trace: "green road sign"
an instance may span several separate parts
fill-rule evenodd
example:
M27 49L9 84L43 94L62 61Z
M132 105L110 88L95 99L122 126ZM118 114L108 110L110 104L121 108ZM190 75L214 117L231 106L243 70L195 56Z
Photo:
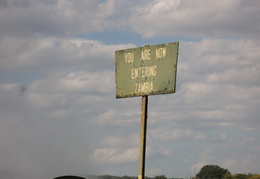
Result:
M116 69L116 98L124 98L129 97L151 95L171 93L175 93L177 67L178 55L179 42L170 43L157 45L147 45L143 47L115 51Z

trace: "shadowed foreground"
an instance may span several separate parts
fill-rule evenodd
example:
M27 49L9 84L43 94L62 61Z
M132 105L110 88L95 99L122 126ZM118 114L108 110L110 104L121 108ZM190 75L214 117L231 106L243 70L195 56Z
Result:
M55 179L85 179L85 178L77 176L62 176L54 178Z

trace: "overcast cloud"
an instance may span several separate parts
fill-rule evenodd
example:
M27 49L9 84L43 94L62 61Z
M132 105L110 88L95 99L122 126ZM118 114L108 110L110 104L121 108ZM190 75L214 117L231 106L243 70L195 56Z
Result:
M121 49L180 41L177 74L177 89L175 94L149 96L146 171L146 176L165 175L169 177L182 177L187 178L196 174L204 164L213 164L226 168L232 173L259 173L260 143L260 111L260 35L260 2L256 0L141 0L128 1L124 0L80 0L76 1L64 0L0 0L0 177L9 179L36 178L41 179L70 174L80 175L85 174L101 174L138 176L139 137L141 97L121 99L115 99L115 51Z

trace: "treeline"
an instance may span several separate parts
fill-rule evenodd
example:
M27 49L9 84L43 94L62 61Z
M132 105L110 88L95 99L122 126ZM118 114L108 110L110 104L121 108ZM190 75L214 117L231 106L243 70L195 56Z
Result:
M100 175L102 176L97 176L97 179L138 179L138 177L136 176L120 176L122 177L118 176L104 175ZM145 179L184 179L182 178L168 178L164 175L157 175L159 176L151 177L147 177L146 175Z
M252 173L246 174L242 173L239 173L235 174L227 174L221 178L207 178L193 177L190 179L260 179L260 174L250 174Z
M215 178L205 177L207 178L199 177L193 177L190 179L260 179L260 174L250 174L238 173L236 174L227 174L225 175L221 178ZM103 175L101 176L97 176L97 179L138 179L138 177L134 176L115 176L107 175ZM149 177L145 177L145 179L184 179L182 178L168 178L163 175L159 175L161 176Z
M201 169L196 175L196 176L189 178L192 179L260 179L260 174L245 174L243 173L231 174L228 169L225 169L220 167L216 165L206 165L201 168ZM98 176L95 178L87 178L90 179L138 179L137 176L122 176L122 177L107 175L101 175L103 176ZM164 175L157 175L159 176L151 177L145 177L145 179L184 179L182 178L168 178Z
M189 178L192 179L260 179L260 174L243 174L245 173L230 174L229 172L220 177L213 176L212 173L209 175L198 176L199 173L194 177ZM96 176L95 179L138 179L138 177L136 176L118 176L106 175L102 175L100 176ZM183 178L168 178L164 175L158 175L160 176L150 177L145 177L145 179L185 179ZM93 177L88 177L86 178L90 179ZM221 173L216 173L219 174Z

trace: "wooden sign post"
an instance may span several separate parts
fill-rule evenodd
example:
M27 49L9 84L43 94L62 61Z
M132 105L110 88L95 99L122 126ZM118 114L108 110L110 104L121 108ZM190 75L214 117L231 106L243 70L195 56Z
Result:
M140 132L140 143L139 160L139 166L138 175L138 179L144 179L145 169L145 161L146 143L146 138L147 124L147 120L148 102L148 96L142 96L141 114Z

